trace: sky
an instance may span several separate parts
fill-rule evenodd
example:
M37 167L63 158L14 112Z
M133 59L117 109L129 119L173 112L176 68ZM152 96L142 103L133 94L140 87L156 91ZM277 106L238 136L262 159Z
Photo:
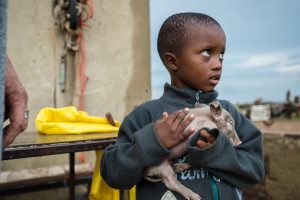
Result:
M300 11L300 0L253 0L249 1L233 0L219 1L221 0L150 0L150 18L151 40L151 75L152 99L160 97L163 91L163 86L165 82L170 82L169 74L161 62L157 52L156 45L158 32L161 25L166 18L173 14L181 12L200 12L209 15L218 21L222 27L226 35L226 49L221 80L216 88L219 94L219 99L226 99L234 103L253 103L256 99L261 98L265 101L278 102L285 102L287 90L290 90L292 99L296 96L300 96Z

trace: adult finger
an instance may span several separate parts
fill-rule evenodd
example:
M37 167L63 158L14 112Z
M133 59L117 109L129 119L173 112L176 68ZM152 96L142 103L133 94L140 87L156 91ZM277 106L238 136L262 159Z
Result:
M4 147L6 147L12 143L18 134L16 130L15 132L15 129L10 125L9 125L5 127L3 131L3 143Z
M6 126L3 131L3 141L4 147L6 147L12 143L17 136L18 135L26 129L28 125L28 120L26 119L21 122L22 123L16 124L12 123Z
M28 126L28 112L25 105L22 103L17 104L12 106L11 107L9 115L10 124L5 127L3 132L4 138L3 137L4 145L5 146L11 144L18 134L19 134L25 130Z

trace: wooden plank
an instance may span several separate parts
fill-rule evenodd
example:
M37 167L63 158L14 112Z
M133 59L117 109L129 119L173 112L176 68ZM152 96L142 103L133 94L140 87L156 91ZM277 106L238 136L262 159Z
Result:
M3 154L3 160L15 159L22 158L42 156L50 155L67 153L74 152L78 152L94 150L103 149L109 145L114 144L116 140L116 138L108 138L106 139L100 139L80 141L66 142L51 143L41 144L34 144L15 146L11 146L4 149Z

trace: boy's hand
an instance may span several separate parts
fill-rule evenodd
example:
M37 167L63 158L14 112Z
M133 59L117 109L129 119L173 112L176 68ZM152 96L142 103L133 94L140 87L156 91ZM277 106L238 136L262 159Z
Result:
M164 112L162 118L156 121L155 123L155 127L157 135L161 143L168 149L173 147L189 136L194 132L194 128L191 128L186 131L184 131L187 126L194 120L194 115L192 114L185 119L185 117L189 114L189 110L190 109L186 108L182 111L176 111L170 114L170 115L166 112Z
M212 135L214 134L212 134L206 129L201 129L199 132L199 136L197 142L196 141L196 146L199 148L204 148L208 147L215 142L216 137Z

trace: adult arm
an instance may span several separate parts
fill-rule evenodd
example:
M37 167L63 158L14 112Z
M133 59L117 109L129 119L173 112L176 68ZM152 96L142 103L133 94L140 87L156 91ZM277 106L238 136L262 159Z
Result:
M15 70L14 69L10 59L7 57L6 67L5 72L5 120L9 119L9 124L4 128L3 137L3 143L5 147L12 143L17 136L19 134L27 128L28 124L28 119L24 115L27 108L27 99L28 101L27 93L20 81Z

